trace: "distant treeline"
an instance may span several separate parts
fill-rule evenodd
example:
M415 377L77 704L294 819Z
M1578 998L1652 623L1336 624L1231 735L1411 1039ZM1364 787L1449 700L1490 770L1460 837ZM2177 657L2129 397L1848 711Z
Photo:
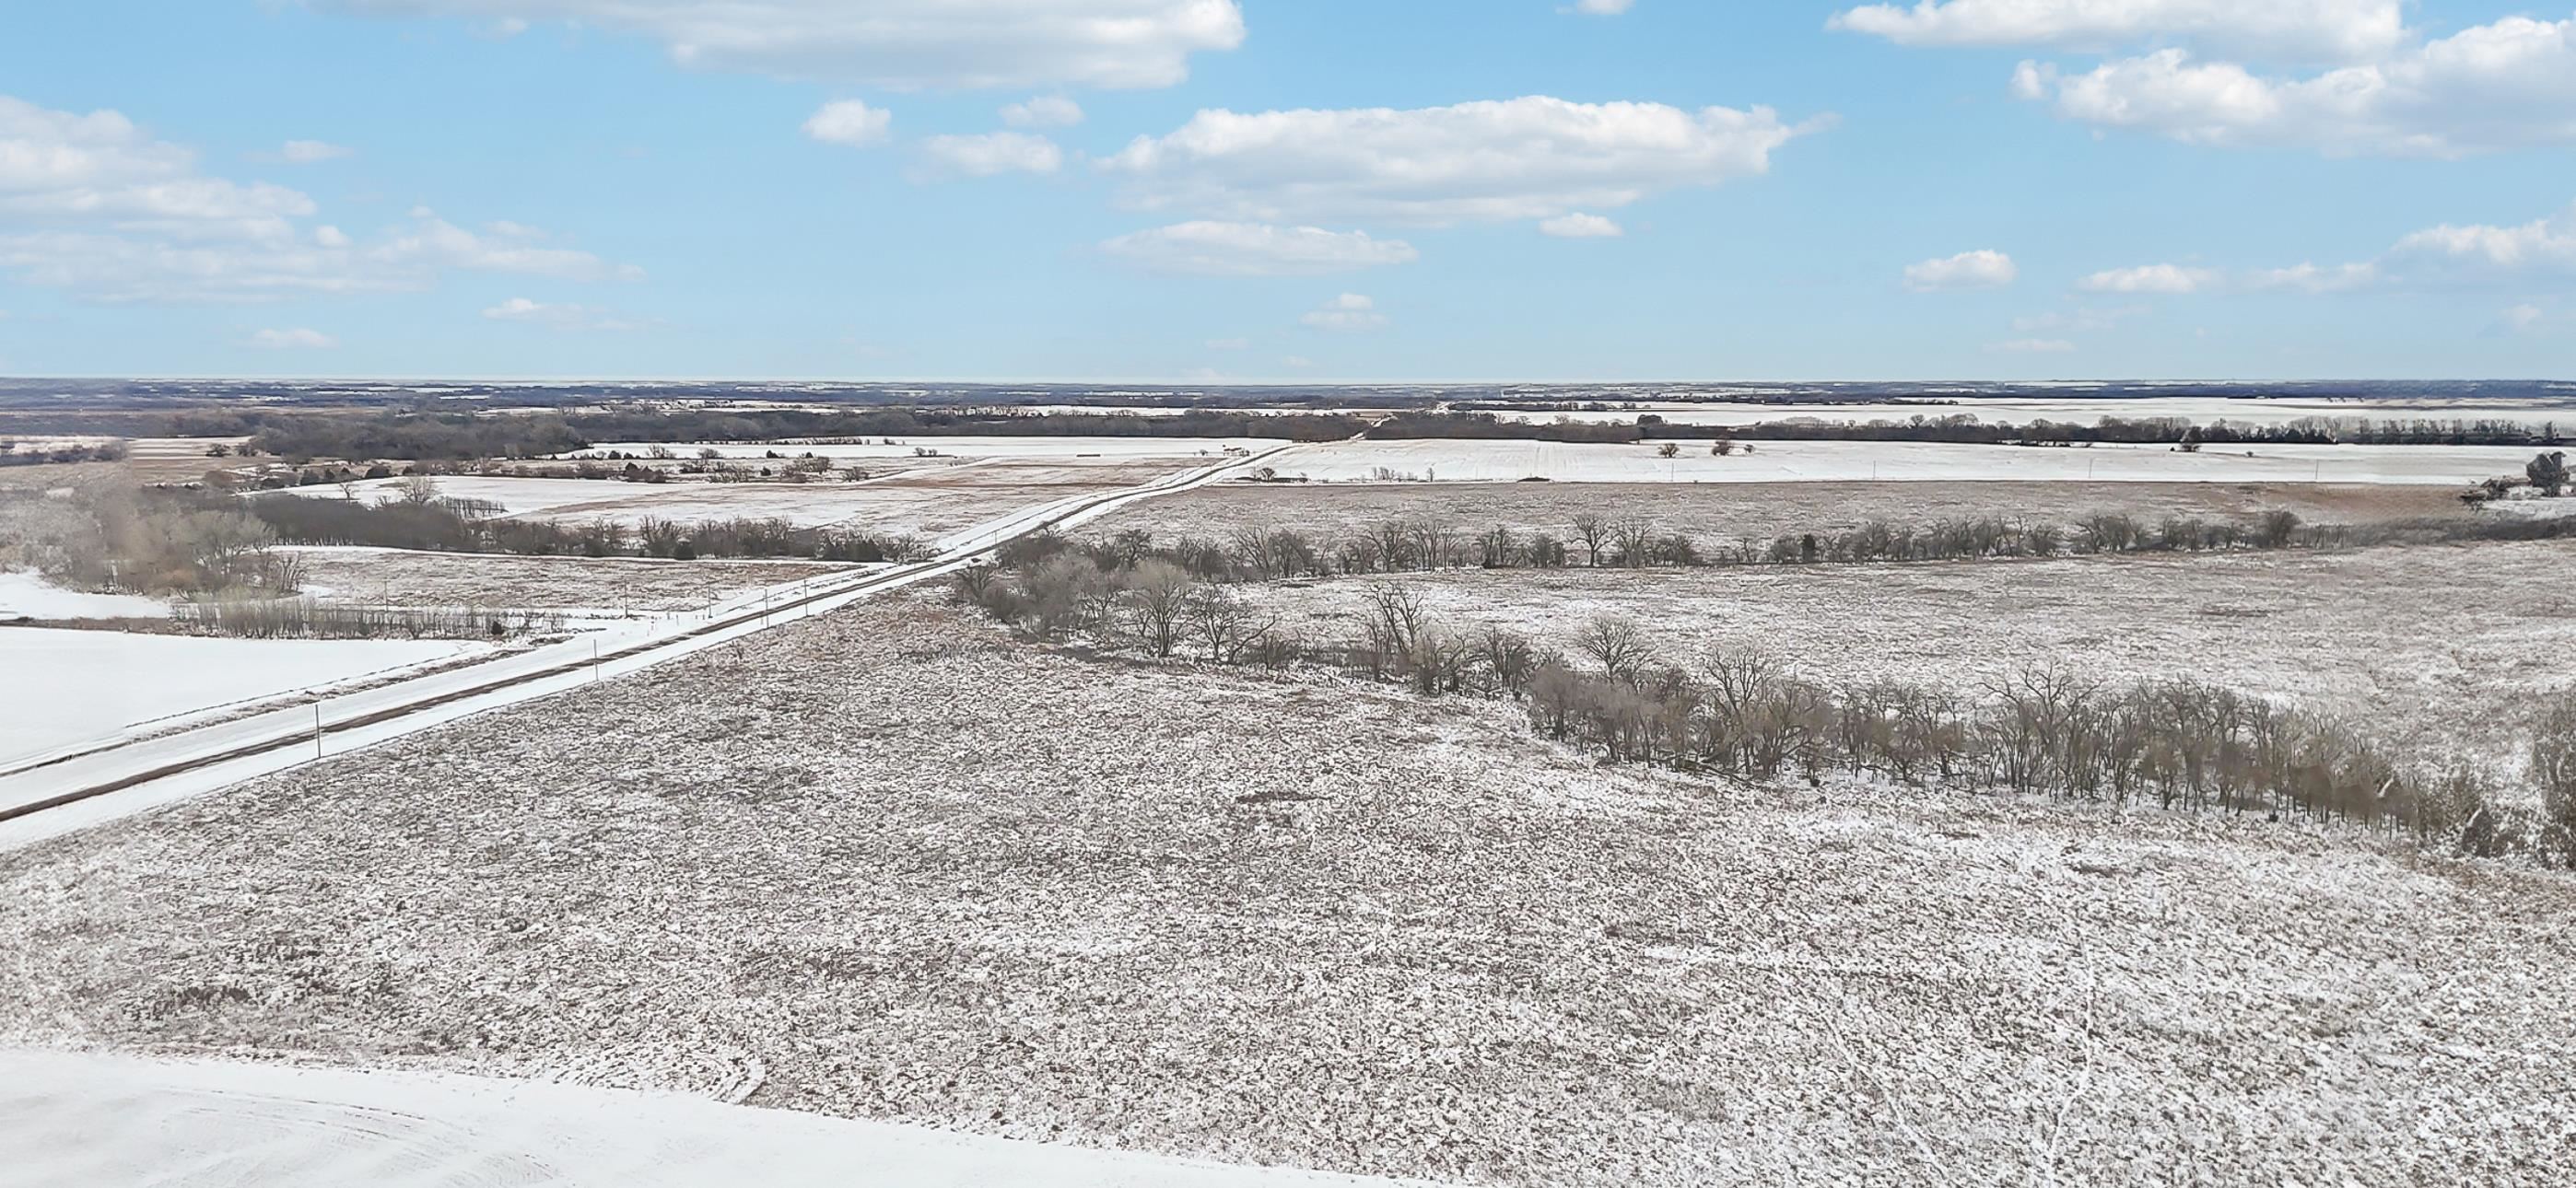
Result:
M127 446L122 440L92 444L38 447L31 447L19 442L0 438L0 466L18 466L121 461L128 455Z

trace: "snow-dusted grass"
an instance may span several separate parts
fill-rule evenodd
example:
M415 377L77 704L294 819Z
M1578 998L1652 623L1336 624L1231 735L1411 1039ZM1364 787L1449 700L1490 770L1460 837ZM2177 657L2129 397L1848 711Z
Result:
M2548 1182L2576 1134L2566 1020L2576 1008L2576 887L2566 875L2421 857L2348 831L1837 790L1732 789L1650 769L1606 769L1533 740L1508 705L1419 702L1376 687L1091 663L1022 647L928 597L852 609L654 670L269 778L219 796L0 857L0 1039L242 1053L705 1089L762 1069L753 1104L1102 1146L1495 1184Z
M251 640L27 628L0 628L0 761L21 759L132 732L171 717L332 685L392 669L447 660L481 649L486 645L435 641L351 641Z
M1167 543L1185 538L1220 540L1241 529L1293 529L1328 539L1389 521L1418 522L1472 534L1496 527L1566 537L1577 516L1645 517L1662 532L1680 532L1704 543L1768 539L1784 533L1847 531L1871 520L1916 527L1937 521L2000 517L2015 521L2072 525L2094 514L2127 514L2151 525L2168 516L2247 522L2270 510L2288 510L2315 524L2464 515L2454 492L2430 486L2312 484L2051 483L1995 482L1669 484L1354 484L1329 486L1228 483L1141 504L1095 523L1087 531L1103 535L1139 528Z
M1890 680L1971 691L1984 682L2050 663L2102 679L2191 677L2345 719L2411 753L2503 764L2539 697L2576 688L2576 589L2567 584L2572 551L2560 541L2194 555L2136 555L2037 560L1696 570L1477 571L1252 587L1251 596L1326 637L1351 637L1374 584L1394 580L1414 587L1438 619L1466 626L1506 625L1571 653L1576 633L1600 615L1636 619L1673 663L1696 663L1714 646L1763 648L1808 677L1827 682Z
M745 1108L705 1100L562 1084L192 1060L158 1060L25 1050L0 1054L0 1188L177 1183L215 1188L532 1188L537 1185L663 1188L757 1185L767 1188L845 1188L862 1167L869 1182L909 1188L1336 1188L1386 1182L1025 1143Z
M585 611L664 612L697 609L759 589L852 570L854 566L799 561L733 560L669 561L639 558L538 557L442 553L350 547L293 547L304 563L307 590L326 602L373 606L527 608Z
M1281 476L1321 482L1367 482L1388 471L1409 481L1510 482L1534 477L1569 482L1684 483L1998 481L2213 483L2469 484L2499 474L2519 474L2533 453L2529 448L2421 446L2245 446L2186 453L2164 446L2026 447L2006 445L1816 441L1757 441L1752 455L1712 456L1707 443L1682 442L1678 457L1658 457L1660 444L1571 444L1528 441L1408 440L1333 443L1303 447L1265 463Z
M1988 423L2026 423L2039 420L2092 426L2107 417L2129 420L2180 418L2199 424L2278 425L2315 419L2386 421L2496 421L2535 427L2554 424L2564 431L2576 431L2576 401L2555 404L2525 401L2342 401L2312 398L2280 399L2232 399L2221 397L2173 397L2110 399L2072 397L2056 399L1963 399L1948 405L1857 403L1769 404L1665 401L1622 403L1606 411L1505 412L1497 416L1543 424L1560 418L1589 422L1632 423L1639 414L1654 414L1674 424L1732 426L1797 419L1831 422L1907 421L1918 416L1933 419L1965 414Z
M157 618L169 616L169 604L161 600L129 595L100 594L65 589L48 582L33 571L0 569L0 620L18 617L41 619L130 618Z

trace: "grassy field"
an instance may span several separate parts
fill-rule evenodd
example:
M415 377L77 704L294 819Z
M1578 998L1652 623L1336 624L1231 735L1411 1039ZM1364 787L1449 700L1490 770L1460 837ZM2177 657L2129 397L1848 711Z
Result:
M299 548L309 592L324 601L379 606L618 610L660 612L693 609L766 586L777 586L854 568L846 565L797 561L713 561L675 562L636 558L539 557L437 553L361 548Z
M1565 536L1576 515L1643 516L1661 527L1706 540L1766 540L1781 533L1841 531L1873 520L1912 525L1940 520L1996 516L2040 522L2072 523L2094 513L2127 513L2152 523L2168 515L2248 520L2268 510L2287 509L2313 522L2353 522L2462 514L2462 505L2448 489L2410 485L1971 482L1899 483L1585 484L1467 484L1330 486L1225 484L1149 501L1085 527L1089 534L1106 535L1136 527L1168 540L1187 536L1218 537L1242 528L1293 528L1328 536L1392 519L1409 519L1474 531L1496 526Z
M1020 645L927 593L799 624L653 671L320 763L150 816L0 857L0 1040L534 1074L723 1092L757 1079L750 1103L1064 1141L1495 1184L2159 1183L2540 1184L2559 1174L2576 1130L2566 1021L2576 1010L2576 884L2563 874L2414 856L2349 832L2048 808L2023 802L1733 788L1648 769L1607 770L1532 740L1506 705L1413 699L1321 677L1277 681L1082 660ZM2035 567L1975 566L1999 589Z
M1642 624L1671 662L1693 664L1715 645L1763 648L1822 681L1894 680L1973 691L1980 682L2047 663L2105 679L2192 677L2354 721L2374 735L2427 753L2503 762L2537 692L2576 685L2576 591L2564 582L2571 554L2565 543L2534 542L2326 551L2070 558L2061 560L1698 570L1467 571L1392 579L1355 579L1258 587L1257 598L1325 636L1351 636L1375 582L1396 579L1416 588L1436 617L1457 623L1507 625L1571 650L1573 635L1596 616L1625 616Z

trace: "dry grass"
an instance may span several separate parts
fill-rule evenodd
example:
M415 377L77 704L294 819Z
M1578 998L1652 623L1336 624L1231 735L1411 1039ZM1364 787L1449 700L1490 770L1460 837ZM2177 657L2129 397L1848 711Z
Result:
M1530 740L1505 706L1417 702L1379 689L1090 663L1019 647L925 596L832 615L678 664L247 785L224 796L0 858L0 1038L516 1072L564 1069L715 1090L750 1059L767 1073L752 1103L1043 1138L1504 1184L2548 1182L2576 1135L2576 1072L2565 1022L2576 1009L2576 885L2563 875L2418 858L2353 837L2237 822L1722 788L1661 772L1599 769Z
M1705 541L1767 539L1783 533L1841 531L1875 520L1904 524L1993 516L2067 524L2097 513L2128 513L2151 524L2167 515L2249 519L2264 511L2286 508L2313 522L2345 523L2462 514L2455 492L2443 487L2380 485L1976 482L1891 483L1597 484L1558 483L1354 486L1229 484L1146 502L1087 526L1095 535L1142 527L1162 539L1220 536L1241 527L1293 528L1328 536L1390 519L1415 519L1475 532L1498 525L1565 536L1574 517L1587 512L1617 518L1640 516Z
M2370 734L2422 753L2504 762L2536 693L2570 686L2566 657L2576 645L2576 592L2567 583L2571 551L2561 542L2193 555L2137 555L2046 560L1671 571L1598 570L1459 572L1404 578L1440 619L1516 627L1571 651L1573 633L1599 615L1632 617L1648 629L1669 662L1694 663L1717 644L1769 649L1811 677L1835 682L1888 678L1959 690L2033 666L2055 664L2104 679L2193 677L2353 721ZM1259 597L1326 635L1352 635L1373 578L1264 587Z

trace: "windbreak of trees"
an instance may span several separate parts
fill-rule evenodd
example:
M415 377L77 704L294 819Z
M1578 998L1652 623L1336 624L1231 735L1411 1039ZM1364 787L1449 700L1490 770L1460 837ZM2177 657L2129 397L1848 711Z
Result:
M799 557L827 561L864 563L912 561L930 555L928 546L915 538L834 528L802 527L777 518L741 518L685 523L650 517L631 526L614 521L568 522L503 519L489 503L438 497L432 480L419 476L409 482L402 499L379 504L297 495L258 496L248 502L251 513L280 540L300 544L357 545L432 551L505 553L532 556L642 556L674 559Z
M2046 445L2111 444L2176 444L2192 450L2205 446L2374 444L2381 445L2544 445L2561 441L2555 424L2533 426L2510 420L2410 420L2318 417L2277 424L2254 424L2220 421L2203 424L2179 417L2103 417L2092 423L2035 420L2027 423L1989 422L1965 412L1863 422L1790 419L1723 428L1669 423L1651 413L1638 418L1645 438L1868 441Z
M0 467L121 461L128 455L128 446L122 441L37 447L13 440L0 439Z
M302 584L303 564L294 554L276 549L277 533L235 504L187 492L141 490L100 483L67 500L0 491L0 563L28 565L65 588L150 595L203 595L227 592L292 593Z
M2091 803L2361 824L2435 848L2485 855L2528 853L2576 866L2576 710L2561 705L2535 726L2531 769L2540 811L2519 810L2488 773L2455 764L2418 764L2336 723L2196 680L2107 682L2050 666L2024 669L1964 690L1891 680L1833 683L1810 680L1762 649L1721 646L1686 666L1668 661L1654 635L1632 620L1602 617L1583 626L1570 651L1553 650L1516 631L1441 622L1408 586L1376 585L1354 631L1330 638L1284 624L1280 616L1164 557L1108 558L1080 549L1052 547L960 576L961 593L1032 639L1130 649L1150 657L1279 670L1308 665L1407 688L1420 695L1507 698L1521 705L1534 731L1612 762L1651 764L1763 782L1843 775L1881 779L1902 787L1986 790Z

